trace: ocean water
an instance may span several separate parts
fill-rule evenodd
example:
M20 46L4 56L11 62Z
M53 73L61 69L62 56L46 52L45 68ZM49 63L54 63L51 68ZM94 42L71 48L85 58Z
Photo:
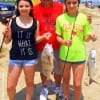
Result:
M100 6L100 0L82 0L80 1L84 3L90 1L92 2L92 5L96 6Z

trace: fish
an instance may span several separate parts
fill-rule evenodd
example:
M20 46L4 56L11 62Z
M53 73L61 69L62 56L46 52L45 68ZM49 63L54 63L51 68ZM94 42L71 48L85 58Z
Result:
M54 66L54 54L53 50L52 45L47 43L44 47L41 55L42 71L43 75L45 76L47 80L51 80L51 76L53 72Z
M88 69L88 75L90 78L94 78L93 77L96 73L96 50L95 49L91 49L89 55L87 63Z
M97 70L96 65L96 50L95 49L91 49L89 55L87 62L88 72L89 80L89 84L91 84L92 82L99 83L94 80L94 78L95 74L96 76L96 68Z

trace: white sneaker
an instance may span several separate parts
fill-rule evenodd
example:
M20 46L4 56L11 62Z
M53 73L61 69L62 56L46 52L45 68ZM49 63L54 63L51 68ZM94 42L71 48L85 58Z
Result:
M54 91L55 91L56 94L59 94L60 88L61 87L56 87Z
M57 98L63 98L64 96L64 94L61 87L56 87L55 90L56 95L56 100L57 100Z
M43 88L40 94L40 100L47 100L48 96L48 89L47 88Z
M63 93L62 89L60 89L59 94L60 97L63 97L64 95L64 91Z

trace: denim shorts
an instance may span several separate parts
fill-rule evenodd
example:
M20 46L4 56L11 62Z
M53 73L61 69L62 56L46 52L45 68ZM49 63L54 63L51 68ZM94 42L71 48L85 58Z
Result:
M35 60L11 60L9 61L9 65L14 67L15 66L21 67L26 66L32 66L38 63L38 59L33 59Z

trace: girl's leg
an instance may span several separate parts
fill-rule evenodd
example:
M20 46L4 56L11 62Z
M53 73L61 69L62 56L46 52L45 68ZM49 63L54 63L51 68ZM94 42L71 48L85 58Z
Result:
M16 87L18 80L19 77L22 69L21 67L10 66L8 69L7 83L7 91L9 98L9 100L15 100Z
M26 100L31 100L34 89L34 77L36 69L36 65L32 65L34 66L24 66L23 69L25 75L26 87Z
M67 98L66 100L68 100L69 97L69 82L70 82L70 70L71 70L71 64L69 63L66 64L65 67L64 67L64 63L61 63L61 67L63 71L62 75L63 75L63 91L64 91L64 97ZM63 68L65 68L63 69Z
M85 65L84 63L80 64L74 64L72 65L73 73L73 77L74 91L74 100L80 100L81 95L82 81L84 71Z

